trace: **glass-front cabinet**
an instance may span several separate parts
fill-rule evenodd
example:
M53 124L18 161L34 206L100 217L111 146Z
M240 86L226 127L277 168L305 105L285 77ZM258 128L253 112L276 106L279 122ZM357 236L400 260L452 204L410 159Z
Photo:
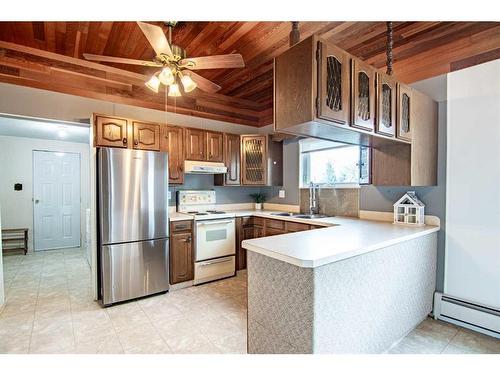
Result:
M360 60L354 59L352 61L352 85L351 89L352 93L352 117L351 126L357 128L369 131L373 131L375 123L375 88L376 72L374 68Z
M377 82L377 107L376 132L388 136L394 137L395 134L396 124L397 94L397 83L393 78L386 74L379 72Z
M318 42L318 100L317 105L318 113L318 117L326 120L333 121L340 124L348 124L349 120L349 93L350 89L349 68L350 58L346 52L336 47L322 42Z
M267 152L266 147L267 143L267 139L265 135L247 136L246 135L241 137L242 156L242 181L244 185L266 185Z

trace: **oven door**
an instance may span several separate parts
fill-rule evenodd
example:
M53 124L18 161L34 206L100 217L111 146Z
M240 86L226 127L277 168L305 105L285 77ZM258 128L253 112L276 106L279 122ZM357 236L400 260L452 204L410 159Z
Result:
M224 219L200 221L196 221L196 230L195 234L196 242L196 261L201 261L235 254L235 221L233 217L232 219Z

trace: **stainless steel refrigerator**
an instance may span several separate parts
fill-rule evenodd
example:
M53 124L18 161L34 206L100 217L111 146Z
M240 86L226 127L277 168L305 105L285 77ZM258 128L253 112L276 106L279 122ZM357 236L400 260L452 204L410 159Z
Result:
M99 265L100 273L99 284L102 304L106 306L118 302L167 291L169 286L168 251L169 246L168 235L168 164L167 153L113 148L99 148L97 152L98 168L97 180L98 190Z

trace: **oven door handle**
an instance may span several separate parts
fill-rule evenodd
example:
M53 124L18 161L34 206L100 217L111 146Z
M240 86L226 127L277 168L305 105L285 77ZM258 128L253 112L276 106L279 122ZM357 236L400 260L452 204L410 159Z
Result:
M214 264L227 262L231 262L233 260L230 258L221 258L223 259L219 259L208 261L200 262L199 265L202 266L206 266Z
M232 220L227 220L223 221L209 221L196 223L199 225L210 225L225 224L229 224L233 222Z

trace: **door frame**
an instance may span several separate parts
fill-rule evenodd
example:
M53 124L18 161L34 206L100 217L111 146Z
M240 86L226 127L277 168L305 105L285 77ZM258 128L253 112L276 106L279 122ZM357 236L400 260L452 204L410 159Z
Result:
M82 245L81 219L82 217L82 191L81 186L82 182L81 175L81 154L77 152L59 151L43 149L33 149L32 152L32 186L33 184L32 193L33 220L32 226L33 228L33 252L49 251L50 250L65 249L81 247ZM79 246L68 246L56 247L51 249L39 250L36 249L35 216L35 184L35 152L47 152L54 153L73 154L78 156L79 187L79 213L80 217L79 234Z

